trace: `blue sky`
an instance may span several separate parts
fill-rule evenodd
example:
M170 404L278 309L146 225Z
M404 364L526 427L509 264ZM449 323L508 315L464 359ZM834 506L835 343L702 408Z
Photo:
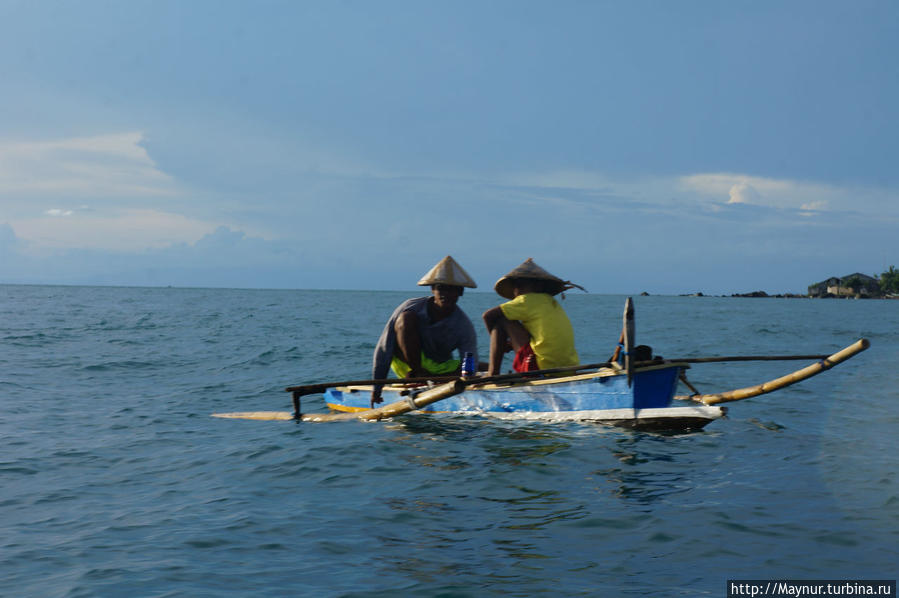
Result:
M409 289L439 258L451 253L487 291L496 279L528 257L596 293L803 292L809 283L852 272L879 273L899 258L899 4L891 1L617 2L107 1L0 1L0 282L301 288Z

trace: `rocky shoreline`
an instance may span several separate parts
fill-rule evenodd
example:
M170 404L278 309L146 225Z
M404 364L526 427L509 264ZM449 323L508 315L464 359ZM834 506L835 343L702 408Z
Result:
M726 297L749 298L788 298L807 299L809 298L818 299L899 299L899 296L891 295L867 296L869 295L838 296L830 294L812 297L806 294L783 293L773 294L769 294L764 291L756 291L748 293L735 293L728 295L707 295L701 292L678 295L684 297ZM640 296L650 296L645 291Z

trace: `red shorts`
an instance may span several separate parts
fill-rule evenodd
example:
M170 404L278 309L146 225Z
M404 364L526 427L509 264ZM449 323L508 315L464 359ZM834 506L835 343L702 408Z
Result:
M516 352L513 362L513 369L517 372L525 372L538 370L539 368L536 357L530 344L526 344Z

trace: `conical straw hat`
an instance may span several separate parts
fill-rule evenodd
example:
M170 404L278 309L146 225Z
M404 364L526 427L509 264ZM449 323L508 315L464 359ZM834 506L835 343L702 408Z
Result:
M446 256L420 279L417 284L420 286L428 286L441 284L473 288L477 287L476 283L462 267L450 256Z
M546 292L552 295L555 295L565 290L568 283L546 271L535 263L532 258L528 258L527 260L497 281L493 289L501 296L508 299L513 299L513 283L514 279L531 279L547 281L547 285Z

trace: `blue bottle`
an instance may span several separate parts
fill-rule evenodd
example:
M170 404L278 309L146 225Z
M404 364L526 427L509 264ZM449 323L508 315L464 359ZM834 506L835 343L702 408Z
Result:
M475 362L474 357L472 352L466 352L463 359L461 371L461 376L465 378L473 376L475 373Z

